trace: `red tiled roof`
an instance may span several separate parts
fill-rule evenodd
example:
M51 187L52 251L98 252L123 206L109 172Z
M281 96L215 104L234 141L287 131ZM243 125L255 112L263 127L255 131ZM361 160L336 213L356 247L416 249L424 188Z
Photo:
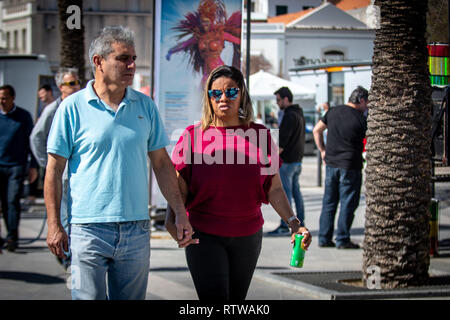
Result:
M330 2L334 4L335 4L335 6L344 11L353 10L353 9L357 9L369 6L371 4L371 0L339 0L337 1L328 1Z
M312 8L297 12L283 14L278 16L273 17L269 17L267 20L268 23L282 23L286 25L300 18L318 8ZM370 5L371 0L328 0L329 3L333 4L340 9L344 11L352 10L366 7Z
M328 0L328 2L334 5L341 10L346 11L366 7L371 4L371 0ZM280 15L268 18L267 21L269 23L282 23L286 25L292 22L318 8L312 8L297 12Z
M296 20L310 12L314 10L315 10L315 8L311 8L309 9L293 13L291 13L280 15L273 17L269 17L268 19L268 23L282 23L286 25Z

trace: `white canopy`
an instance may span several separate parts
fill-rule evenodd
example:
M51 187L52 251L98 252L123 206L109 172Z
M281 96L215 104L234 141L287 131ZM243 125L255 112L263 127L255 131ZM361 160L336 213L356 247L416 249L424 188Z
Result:
M260 70L260 71L250 76L249 82L251 83L249 88L250 94L252 100L274 100L274 92L281 87L285 86L289 88L294 96L294 100L311 100L315 99L315 92L310 91L301 85L290 81Z

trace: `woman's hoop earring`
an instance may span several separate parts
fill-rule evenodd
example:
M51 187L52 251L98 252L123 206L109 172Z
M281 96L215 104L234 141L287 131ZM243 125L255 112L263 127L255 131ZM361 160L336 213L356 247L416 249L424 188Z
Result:
M245 119L246 117L246 113L241 106L238 110L238 115L240 119Z

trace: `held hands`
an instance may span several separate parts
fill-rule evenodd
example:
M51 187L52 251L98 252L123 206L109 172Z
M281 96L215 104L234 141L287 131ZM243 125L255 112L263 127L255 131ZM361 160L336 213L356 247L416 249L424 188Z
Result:
M189 222L187 215L185 214L180 214L175 216L175 220L173 224L166 221L166 228L167 230L178 244L178 248L184 248L192 244L198 244L200 239L193 239L192 236L194 232Z

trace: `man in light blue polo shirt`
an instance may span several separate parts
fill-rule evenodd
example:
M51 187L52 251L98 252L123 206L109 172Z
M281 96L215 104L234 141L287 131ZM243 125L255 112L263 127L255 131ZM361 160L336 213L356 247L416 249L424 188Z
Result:
M47 144L48 160L44 190L48 217L48 227L47 244L52 252L61 258L68 249L68 236L61 225L59 216L61 197L61 179L65 165L68 160L69 185L68 210L70 226L70 248L72 256L71 272L72 299L145 299L149 267L150 249L148 198L148 178L147 155L149 155L160 189L171 207L176 209L178 238L184 241L192 241L192 232L178 186L175 171L165 148L169 142L155 104L148 97L128 87L132 83L136 67L133 33L127 27L105 27L100 35L92 42L89 52L90 60L94 70L95 79L89 82L86 88L70 96L62 102L55 115Z

